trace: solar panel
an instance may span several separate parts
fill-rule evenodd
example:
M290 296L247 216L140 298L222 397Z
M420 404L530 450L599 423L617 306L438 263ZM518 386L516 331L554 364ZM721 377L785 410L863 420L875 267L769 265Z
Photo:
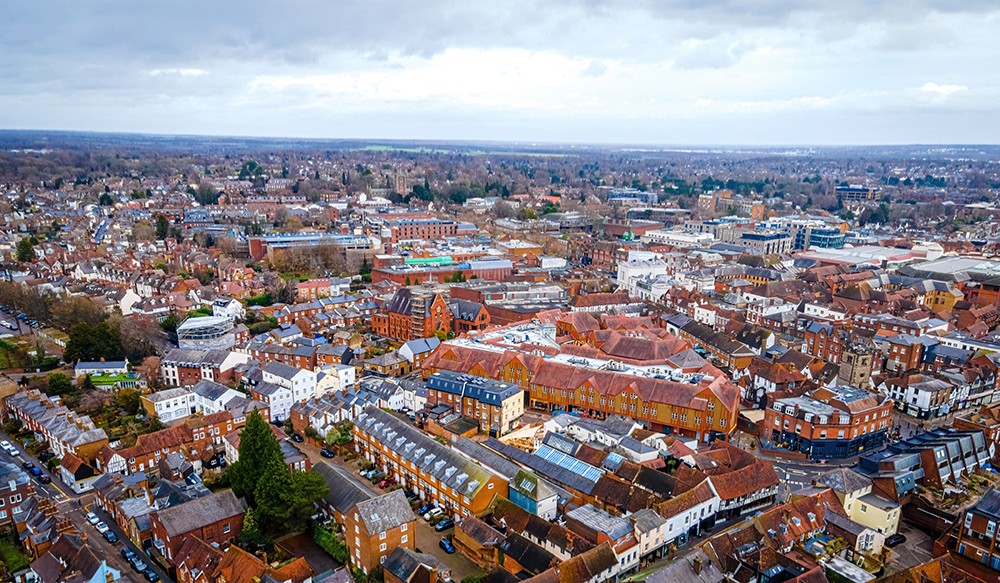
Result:
M539 457L570 471L590 481L595 482L599 479L603 472L601 470L582 461L567 455L546 445L543 445L533 454Z

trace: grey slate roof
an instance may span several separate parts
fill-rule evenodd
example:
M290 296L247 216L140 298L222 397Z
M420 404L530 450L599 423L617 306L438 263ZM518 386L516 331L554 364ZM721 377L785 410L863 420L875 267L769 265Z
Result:
M395 549L387 556L383 566L385 570L391 573L405 583L409 581L420 566L435 570L447 570L447 567L432 555L425 553L419 553L401 546Z
M658 528L667 521L656 512L651 509L646 508L636 512L629 517L634 526L634 530L638 533L648 533Z
M352 480L347 477L331 464L323 462L313 466L311 471L321 476L328 487L328 492L324 499L331 506L343 514L360 502L370 499L371 495L368 491L361 488Z
M398 489L387 494L366 500L357 503L356 511L359 515L360 519L366 526L370 534L380 533L397 527L415 520L416 518L403 491Z
M279 361L273 360L265 365L262 370L265 372L275 375L287 380L291 380L301 370Z
M173 536L181 535L221 520L243 514L244 509L232 490L224 490L219 492L162 510L158 511L157 515L168 535Z
M520 386L490 379L446 370L442 370L431 375L426 382L428 388L437 390L474 399L481 403L493 406L501 406L504 401L523 392Z
M494 475L486 469L454 450L439 443L414 427L393 415L373 406L369 406L355 420L355 426L371 435L383 444L397 452L400 457L406 459L441 482L441 486L447 485L463 496L474 497Z
M872 486L872 481L863 475L856 472L849 468L838 468L816 476L815 481L827 486L840 493L852 493Z

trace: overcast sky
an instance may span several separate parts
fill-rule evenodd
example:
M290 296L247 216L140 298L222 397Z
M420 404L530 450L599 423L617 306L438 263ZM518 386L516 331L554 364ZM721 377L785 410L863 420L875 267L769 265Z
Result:
M0 7L0 128L47 129L336 138L462 139L645 144L822 144L999 143L1000 137L1000 3L995 0L606 0L483 1L375 0L141 2L137 1L13 0Z

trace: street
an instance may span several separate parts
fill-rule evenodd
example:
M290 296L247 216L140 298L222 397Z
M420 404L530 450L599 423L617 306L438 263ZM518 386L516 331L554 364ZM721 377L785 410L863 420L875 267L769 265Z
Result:
M141 578L122 557L121 550L126 545L139 556L145 557L145 553L133 544L110 518L92 503L93 494L78 495L62 482L57 471L53 473L47 470L44 463L27 455L23 448L14 439L6 438L20 453L19 457L12 456L0 449L0 458L21 467L24 461L31 461L52 478L51 484L43 484L36 478L31 476L38 493L43 493L55 501L61 515L69 517L79 533L85 536L88 542L110 566L121 571L122 577L127 580L137 580ZM119 541L114 544L108 542L95 527L88 522L85 515L89 511L94 512L118 536ZM154 565L150 559L143 561L165 581L170 581L164 572Z

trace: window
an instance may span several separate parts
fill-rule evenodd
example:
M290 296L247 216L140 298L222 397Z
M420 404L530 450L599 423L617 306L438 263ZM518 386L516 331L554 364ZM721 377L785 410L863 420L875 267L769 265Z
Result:
M380 540L385 540L387 536L387 535L385 531L381 531L383 532L380 532L379 537Z
M360 532L359 527L356 523L355 528L355 530L354 528L356 534L358 534Z
M408 535L403 535L401 538L401 543L404 544L408 542Z
M357 537L355 539L356 546L360 546L360 539L361 538Z
M223 534L227 534L231 532L231 527L230 523L224 523L222 528L222 532Z
M387 545L386 543L381 543L380 546L380 552L382 552L386 551Z
M407 523L403 523L400 527L401 532L406 532L408 528L408 524Z

